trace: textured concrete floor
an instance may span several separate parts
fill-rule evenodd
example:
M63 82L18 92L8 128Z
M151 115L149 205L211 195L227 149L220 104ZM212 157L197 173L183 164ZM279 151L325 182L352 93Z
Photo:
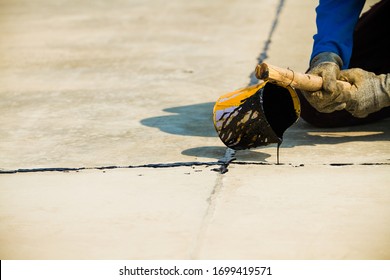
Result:
M226 150L214 131L210 114L215 100L222 94L247 85L259 58L279 66L305 72L315 29L314 2L289 0L199 1L120 0L106 1L6 1L0 4L0 259L388 259L390 255L390 232L389 119L368 125L334 129L317 129L301 120L286 132L281 150L281 165L276 165L276 146L237 152L237 160L229 166L229 172L220 174L212 170Z

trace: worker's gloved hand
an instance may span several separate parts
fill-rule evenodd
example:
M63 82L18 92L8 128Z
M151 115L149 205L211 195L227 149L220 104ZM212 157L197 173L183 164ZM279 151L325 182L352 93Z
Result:
M369 114L380 110L385 107L390 106L390 74L385 74L377 75L374 73L365 71L359 68L352 68L354 69L344 70L340 72L340 79L348 82L352 85L351 89L345 90L340 93L342 96L349 97L349 99L346 103L346 110L356 117L361 118L365 117Z
M340 89L336 82L339 77L340 69L343 64L341 58L337 54L330 52L324 52L319 54L312 59L310 63L310 67L307 73L317 75L322 77L323 81L323 88L319 91L313 92L301 91L310 104L316 109L320 112L329 113L338 110L343 110L346 106L346 96L341 95Z

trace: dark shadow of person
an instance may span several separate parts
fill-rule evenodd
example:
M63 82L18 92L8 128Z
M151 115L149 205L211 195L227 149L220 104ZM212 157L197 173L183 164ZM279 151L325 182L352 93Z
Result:
M364 141L364 142L387 141L389 140L390 124L390 118L371 123L346 127L330 128L318 128L309 124L303 120L299 120L298 122L285 132L282 147L311 146L325 144L337 144L349 142Z
M187 136L218 137L213 125L212 111L215 103L210 102L204 103L168 108L163 110L164 112L175 113L171 115L157 116L141 120L141 124L150 127L154 127L159 129L164 132L171 134ZM181 154L194 157L210 158L218 160L224 156L226 148L221 141L221 146L211 146L197 147L184 150ZM236 157L242 160L250 160L263 161L270 156L269 154L251 150L244 150L242 151L237 151Z
M282 148L291 148L297 146L311 146L325 144L335 144L358 141L385 141L389 140L390 124L390 117L373 123L348 127L328 128L317 128L307 123L301 119L284 133ZM212 114L214 103L212 102L167 108L162 111L174 114L153 117L141 120L141 124L150 127L155 127L166 133L187 136L218 137L213 125ZM182 151L183 155L199 157L219 159L224 156L226 148L221 141L221 146L210 146L190 148ZM255 151L249 150L237 151L236 156L238 160L251 160L262 161L271 156L266 153L261 153L261 147Z
M157 116L141 120L141 124L151 127L157 128L164 132L177 135L192 136L217 137L217 134L214 128L213 123L212 114L214 103L210 102L208 103L204 103L168 108L163 110L164 112L175 113L171 115Z
M226 150L226 146L206 146L202 147L198 147L192 148L182 151L183 155L206 158L221 159L225 154ZM252 150L241 150L236 152L235 157L241 161L264 161L271 156L270 154L261 152L257 150L256 151Z

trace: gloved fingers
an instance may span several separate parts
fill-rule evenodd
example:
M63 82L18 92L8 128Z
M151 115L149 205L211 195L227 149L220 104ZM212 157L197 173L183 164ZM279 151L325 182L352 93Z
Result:
M343 103L348 102L350 101L352 96L353 96L353 90L354 85L350 90L345 90L342 85L336 84L336 89L334 93L332 94L333 98L333 101L336 102Z
M330 93L335 93L337 90L336 84L337 78L337 76L335 72L332 72L327 75L328 76L323 77L323 86L322 86L324 90Z
M329 113L333 112L337 110L342 110L346 108L346 104L349 99L350 94L343 94L342 92L338 91L332 94L324 91L320 91L312 92L301 91L310 104L314 107L317 111L325 113Z
M364 111L352 111L350 112L351 114L352 115L357 118L364 118L368 116L370 114Z
M320 101L324 99L323 93L321 91L318 91L314 92L307 93L307 95L306 95L308 99L314 100L318 100Z
M358 84L362 82L370 76L371 72L367 72L359 68L351 68L353 69L344 70L340 71L339 79L345 81L349 82L350 84L354 85Z
M329 93L333 93L337 90L336 86L336 82L338 78L340 71L339 67L336 63L332 62L324 62L317 65L313 68L308 71L308 73L316 75L321 76L323 80L323 84L322 86L323 90Z
M323 112L324 108L325 108L329 105L329 101L327 97L329 94L325 92L324 93L321 91L312 92L308 92L302 91L303 94L308 101L314 108L320 112Z
M341 103L337 102L338 103L333 103L329 104L320 110L320 112L327 113L331 113L335 111L339 111L344 109L346 108L346 104L345 102Z
M358 68L354 68L341 71L340 78L347 81L352 84L351 90L345 92L350 94L350 100L347 104L346 110L356 117L363 118L370 114L390 105L390 79L388 79L390 74L385 74L377 75L374 73Z

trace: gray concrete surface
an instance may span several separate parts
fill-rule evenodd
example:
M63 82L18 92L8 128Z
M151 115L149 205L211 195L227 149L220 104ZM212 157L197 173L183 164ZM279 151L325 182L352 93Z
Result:
M5 0L0 3L0 259L388 259L390 255L389 125L390 119L363 126L333 129L316 129L301 120L287 131L281 150L281 165L276 165L276 146L237 153L237 160L229 166L229 172L220 174L211 170L226 151L212 127L211 114L213 103L222 94L247 85L259 56L266 54L269 63L305 72L315 29L314 1L227 0L199 1L120 0L108 1L18 1ZM76 169L61 173L61 168ZM375 1L367 1L367 8Z

